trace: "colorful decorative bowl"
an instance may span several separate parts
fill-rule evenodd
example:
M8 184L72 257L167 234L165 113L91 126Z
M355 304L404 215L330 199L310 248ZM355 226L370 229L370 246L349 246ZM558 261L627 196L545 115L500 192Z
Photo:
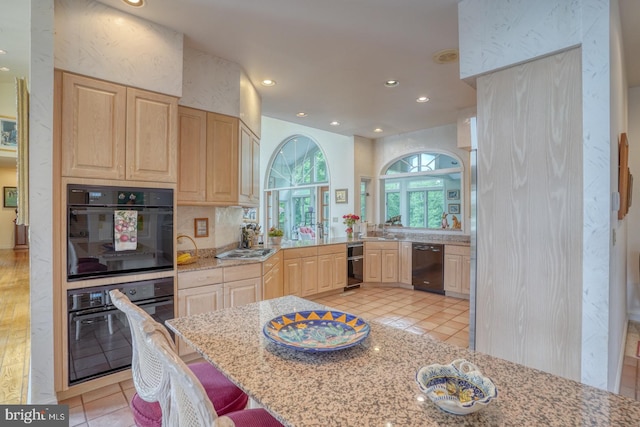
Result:
M271 341L288 348L312 352L322 352L339 350L356 345L368 336L370 330L369 323L354 315L332 310L310 310L291 313L279 316L266 323L263 329L264 335Z
M441 409L447 412L458 415L465 415L478 411L486 406L497 397L497 389L491 380L483 375L475 365L463 359L458 359L447 365L435 364L423 367L417 372L416 380L421 390Z

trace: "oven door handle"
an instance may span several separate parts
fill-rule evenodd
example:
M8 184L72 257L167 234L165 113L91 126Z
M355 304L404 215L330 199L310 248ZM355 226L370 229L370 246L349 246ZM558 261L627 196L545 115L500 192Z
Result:
M83 316L89 314L105 314L103 315L113 314L119 311L115 306L110 304L111 305L105 306L92 308L70 312L72 318ZM164 305L173 304L174 301L173 296L168 296L169 297L156 298L144 303L138 304L133 304L141 308L164 306Z

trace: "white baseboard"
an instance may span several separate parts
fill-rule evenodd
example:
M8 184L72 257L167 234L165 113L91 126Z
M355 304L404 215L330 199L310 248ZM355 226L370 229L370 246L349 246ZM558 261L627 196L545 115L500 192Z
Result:
M640 322L640 312L629 312L628 314L627 312L628 319L636 322Z

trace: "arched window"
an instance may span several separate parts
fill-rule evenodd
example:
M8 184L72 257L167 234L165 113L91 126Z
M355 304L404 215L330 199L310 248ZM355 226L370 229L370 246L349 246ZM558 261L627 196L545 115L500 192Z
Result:
M381 198L384 221L393 222L407 227L430 228L441 228L443 213L447 214L450 228L453 224L453 215L460 223L462 218L461 195L461 175L463 170L461 161L449 154L430 152L421 152L407 155L392 162L381 174Z
M265 195L265 216L267 228L274 226L282 229L287 239L300 239L315 238L318 224L322 224L324 228L328 228L329 211L328 192L329 173L324 154L318 145L310 138L300 135L295 135L285 140L275 152L271 160L271 166L268 173Z

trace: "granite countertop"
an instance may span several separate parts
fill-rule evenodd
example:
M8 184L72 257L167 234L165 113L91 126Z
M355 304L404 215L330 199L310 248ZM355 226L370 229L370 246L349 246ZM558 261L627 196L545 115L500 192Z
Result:
M394 426L563 426L623 426L640 425L640 402L520 365L438 341L427 336L416 335L372 320L370 336L357 346L335 352L309 353L287 349L267 340L262 333L262 325L278 315L306 309L324 309L328 307L296 297L290 296L167 321L167 325L286 426ZM420 367L435 363L444 364L463 357L473 363L496 384L499 397L488 406L475 414L464 416L450 415L440 410L421 393L414 379Z
M461 235L427 234L408 234L397 238L383 239L374 236L369 237L350 239L345 237L339 238L318 239L310 240L283 240L281 245L277 246L267 244L259 247L270 248L275 248L274 252L268 256L258 259L221 259L215 258L215 250L200 250L201 255L196 263L182 265L178 265L178 272L192 271L258 263L263 262L278 251L293 248L298 248L329 245L344 243L385 241L394 242L408 241L424 243L454 245L469 246L469 236Z

